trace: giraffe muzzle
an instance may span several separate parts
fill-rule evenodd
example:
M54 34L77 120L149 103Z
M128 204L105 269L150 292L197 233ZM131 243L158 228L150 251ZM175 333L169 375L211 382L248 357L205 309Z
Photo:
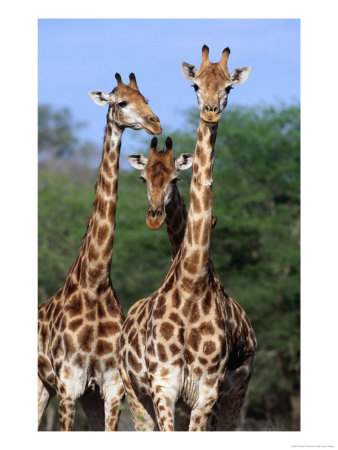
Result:
M161 227L162 226L165 219L165 213L164 208L160 208L154 209L150 207L147 212L146 217L146 223L149 228L153 230L155 230Z
M200 114L200 117L206 122L210 123L214 123L218 122L221 116L219 107L217 105L205 104Z
M147 116L146 119L147 125L145 126L145 130L149 133L147 134L156 135L161 134L162 132L160 121L158 117L154 115L149 115L151 116Z

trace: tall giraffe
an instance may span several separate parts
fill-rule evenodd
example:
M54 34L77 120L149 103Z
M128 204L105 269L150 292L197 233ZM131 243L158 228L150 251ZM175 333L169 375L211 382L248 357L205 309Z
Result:
M198 99L200 115L190 191L190 203L186 228L182 244L173 261L166 277L160 288L151 296L136 303L128 313L120 338L120 371L126 390L126 394L132 411L136 429L145 426L151 430L151 420L156 418L160 431L174 431L174 414L176 401L181 398L191 409L189 431L215 429L215 410L226 400L225 422L230 429L242 403L253 368L256 349L256 341L253 329L243 309L227 295L220 282L209 258L210 237L212 221L212 173L218 121L226 104L231 85L244 83L249 73L250 68L240 68L229 74L226 64L230 53L228 48L223 51L222 58L217 64L210 63L208 56L209 50L205 45L202 50L202 63L198 72L192 64L182 63L184 76L193 82Z
M119 74L115 74L118 86L109 94L99 91L90 92L91 99L100 106L108 106L107 121L93 213L89 220L77 259L71 267L64 284L54 296L39 306L38 350L39 354L38 366L39 380L38 418L39 422L51 396L57 395L60 430L65 431L72 430L75 408L75 401L79 398L94 428L100 428L102 421L101 404L98 395L103 399L104 405L105 430L117 430L120 406L124 395L124 388L118 372L118 340L124 317L110 278L111 261L115 228L115 217L117 202L119 159L122 134L126 127L138 130L143 128L150 134L161 134L161 128L159 120L147 105L148 102L139 91L134 73L129 75L130 81L128 85L124 84ZM96 397L91 391L97 389Z

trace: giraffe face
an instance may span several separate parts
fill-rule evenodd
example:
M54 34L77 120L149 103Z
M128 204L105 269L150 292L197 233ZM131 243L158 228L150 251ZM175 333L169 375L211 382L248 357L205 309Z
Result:
M159 118L154 114L148 105L148 101L139 91L134 74L130 74L130 83L126 86L122 81L120 75L116 73L116 78L118 82L118 86L108 95L102 91L93 91L89 93L93 101L100 106L104 106L109 105L109 109L108 118L122 128L131 128L135 130L145 129L150 134L159 134L162 132Z
M156 148L157 142L157 138L153 138L151 144L149 157L147 158L142 155L131 155L126 157L132 166L141 171L141 179L147 184L147 193L149 204L146 216L146 222L148 227L154 230L161 227L166 217L165 207L171 200L178 178L178 174L179 170L186 170L192 165L193 155L189 154L183 154L175 160L172 153L172 140L168 137L166 141L166 151L157 152Z
M202 62L198 72L194 65L183 62L181 66L183 75L188 81L192 82L196 92L198 104L200 111L200 116L205 122L212 123L218 123L222 112L226 108L229 93L233 85L238 85L244 83L248 77L251 70L249 66L235 69L230 75L227 66L227 62L230 52L229 48L224 49L221 60L217 63L211 63L208 58L209 50L207 46L203 46L202 53Z

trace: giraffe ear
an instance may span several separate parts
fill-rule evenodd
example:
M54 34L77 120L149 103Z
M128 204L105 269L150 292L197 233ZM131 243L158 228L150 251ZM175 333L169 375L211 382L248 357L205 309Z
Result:
M233 71L230 76L233 85L239 85L245 82L247 79L251 71L251 67L240 67L242 68L238 68Z
M135 155L131 155L127 156L127 159L131 165L135 168L139 170L143 170L147 164L148 158L141 154L133 154Z
M196 74L196 67L193 65L185 62L181 62L181 67L184 78L188 80L189 81L194 82L194 81Z
M194 155L192 154L184 153L186 154L181 154L175 161L175 166L177 170L185 170L191 167L191 166L193 162Z
M111 100L110 95L106 94L102 91L93 91L89 92L89 95L94 102L95 103L100 106L105 106L110 103Z

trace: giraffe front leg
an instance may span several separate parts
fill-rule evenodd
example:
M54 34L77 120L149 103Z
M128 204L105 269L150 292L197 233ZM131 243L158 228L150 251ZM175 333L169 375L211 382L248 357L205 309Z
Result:
M154 374L149 374L149 383L151 387L151 395L155 412L157 423L160 431L174 431L175 427L175 407L178 397L178 393L180 389L182 375L180 369L167 363L165 364L157 365Z
M143 406L136 396L134 392L131 392L131 390L126 388L126 395L132 416L136 432L137 431L153 431L155 427L155 423L152 418L147 411Z
M121 413L121 406L123 402L125 391L122 381L118 372L113 376L109 377L109 385L104 388L105 394L105 400L104 404L105 410L105 431L117 431L118 427L119 418Z
M155 376L150 375L151 395L158 426L160 431L174 431L175 406L178 394L178 378L176 373L171 372L172 378L168 378L169 369L163 366Z
M60 431L72 431L74 419L75 411L75 398L71 395L67 394L67 391L61 389L62 392L59 391L57 395L58 407L59 423L60 427Z
M158 425L160 431L174 431L174 423L175 405L175 401L172 395L170 395L170 392L158 385L155 389L155 392L152 396L153 403L157 421Z
M120 375L124 385L126 397L127 399L132 416L136 432L137 431L154 431L155 424L152 418L137 397L134 390L129 378L126 372L122 358L120 355L119 362L119 369Z
M220 410L220 398L218 398L213 407L208 418L207 423L207 431L216 431L217 427L219 414Z
M214 430L216 425L214 413L216 414L217 412L217 408L218 390L216 386L212 388L205 389L206 392L200 397L196 405L192 408L189 427L189 431L201 431ZM214 406L215 408L214 412L213 411Z
M42 416L48 405L49 401L52 396L52 395L44 385L39 377L38 378L38 427L40 423Z
M117 397L113 396L105 400L105 431L117 431L118 427L118 424L121 412L121 406L123 402L124 394L120 395L122 396Z
M57 394L58 412L60 431L72 431L75 413L75 403L78 398L81 397L85 389L85 371L77 373L67 364L63 364L60 368L56 383L57 387Z

